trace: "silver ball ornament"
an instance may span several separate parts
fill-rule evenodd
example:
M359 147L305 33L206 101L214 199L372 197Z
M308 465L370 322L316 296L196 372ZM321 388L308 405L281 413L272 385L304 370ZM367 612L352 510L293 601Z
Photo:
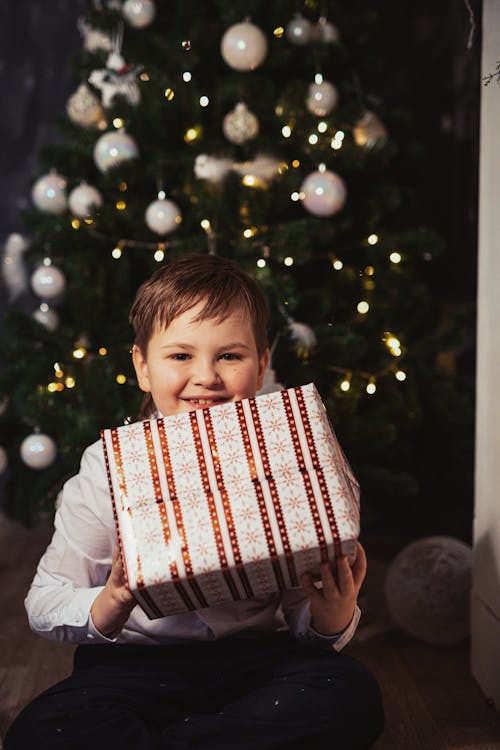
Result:
M256 116L250 111L245 103L239 102L232 111L225 116L223 122L223 132L226 138L231 142L239 145L255 137L259 131L259 122Z
M24 439L20 447L20 453L22 461L30 468L40 470L49 467L55 460L57 453L56 445L53 439L49 436L45 434L35 432Z
M70 194L68 200L69 209L76 217L83 218L89 218L94 212L94 211L102 206L102 197L100 192L94 187L82 181L78 186L73 189Z
M45 300L51 300L58 297L64 292L65 286L65 277L61 270L55 266L45 264L38 267L31 276L31 286L34 293L39 297Z
M267 54L268 46L266 37L260 28L247 21L246 22L238 23L230 27L223 36L220 47L221 54L225 62L234 69L240 71L248 71L255 70L264 60Z
M387 129L381 119L372 111L366 110L362 116L355 124L353 130L353 135L355 143L362 148L370 149L383 146L386 142L388 137Z
M323 81L320 83L313 83L309 86L306 104L309 111L314 115L322 117L328 115L335 107L338 101L338 93L336 87L328 81Z
M158 199L150 204L146 209L145 218L146 223L149 229L157 234L162 235L168 234L178 228L182 220L181 212L178 206L173 201L165 199Z
M301 186L300 191L303 196L302 200L303 204L307 211L316 216L321 217L327 217L333 215L343 208L347 195L345 184L338 174L327 170L318 170L308 175L303 182Z
M37 309L33 311L32 316L36 321L45 327L48 331L53 332L59 327L59 317L57 313L54 309L49 307L46 303L42 303Z
M326 44L337 44L340 40L340 35L336 26L328 21L326 17L323 16L318 19L313 31L313 36L314 40Z
M51 170L49 173L44 175L37 179L32 188L31 195L33 203L37 209L43 212L52 214L59 215L65 212L67 206L66 189L66 179L55 170Z
M444 536L435 536L421 539L411 543L400 551L390 565L386 575L384 590L389 611L397 625L402 629L422 641L435 644L459 642L467 637L469 630L469 601L471 581L472 549L464 541Z
M134 139L122 130L117 131L109 131L101 136L97 141L94 147L94 160L99 170L103 173L124 163L138 157L139 153L137 145Z
M285 34L288 40L294 44L302 46L311 41L313 34L313 24L306 18L299 14L297 14L287 25L285 29Z
M7 452L3 446L0 446L0 475L2 475L6 470L8 466L8 456Z
M68 116L72 122L85 128L99 127L100 123L105 122L105 112L98 97L94 94L86 84L82 83L75 92L69 99L66 106Z
M156 8L154 2L151 0L126 0L122 8L122 13L124 17L130 25L136 28L144 28L150 25L154 19L156 14Z

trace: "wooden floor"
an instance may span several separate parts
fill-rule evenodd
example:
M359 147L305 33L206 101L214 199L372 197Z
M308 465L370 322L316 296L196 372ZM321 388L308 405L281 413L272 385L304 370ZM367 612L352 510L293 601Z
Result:
M369 569L372 577L367 580L368 611L355 641L347 649L368 666L380 682L384 696L387 728L373 750L500 750L500 717L484 698L470 674L467 643L443 647L424 644L404 634L386 621L383 613L370 604L370 589L378 588L383 571L381 562L369 558ZM15 714L34 696L69 673L73 648L66 644L52 643L31 634L26 623L23 600L37 564L50 536L49 526L43 525L30 532L0 516L0 739Z

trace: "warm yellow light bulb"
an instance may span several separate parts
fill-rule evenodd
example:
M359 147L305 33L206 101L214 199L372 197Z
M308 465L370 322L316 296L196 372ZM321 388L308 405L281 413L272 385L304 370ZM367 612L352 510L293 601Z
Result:
M100 347L98 351L99 355L102 356L106 356L107 354L107 348L105 347Z
M192 127L187 130L184 136L185 143L186 142L191 142L196 139L198 134L196 129Z
M174 92L170 87L166 88L164 93L165 97L168 101L171 101L174 97L175 96Z
M376 391L376 385L374 381L374 379L370 379L370 380L366 387L366 391L369 395L373 395Z
M124 121L122 118L116 117L113 120L113 126L117 129L119 129L123 127L124 125Z
M291 136L292 132L291 127L287 125L283 126L281 133L282 132L283 137L288 138Z
M389 257L391 262L397 264L401 262L402 258L401 254L399 252L395 251L391 253Z
M112 250L112 254L111 252L113 258L118 259L121 257L122 253L122 249L118 246L117 246Z
M74 387L75 387L76 383L75 379L73 377L69 376L68 376L65 381L65 383L66 387L70 389Z
M284 27L280 26L277 26L273 31L273 35L278 38L280 38L283 36L284 32Z
M373 245L377 244L379 240L378 234L373 233L369 235L369 236L367 239L368 244Z
M74 217L71 221L71 224L72 228L76 230L76 229L80 228L81 224L80 220L75 218Z
M350 380L346 378L341 382L340 387L342 391L346 392L350 390Z
M293 265L294 261L293 257L289 256L288 256L284 258L284 262L283 260L285 266L289 267Z
M338 271L342 269L344 264L343 263L340 259L336 258L333 262L332 264L334 269Z
M401 370L399 370L395 372L395 376L398 381L402 382L406 380L407 376L405 372Z
M57 383L55 382L50 382L47 386L47 390L52 393L57 391Z
M157 262L162 262L165 256L164 250L159 249L155 251L154 256L154 260Z
M80 346L74 349L72 354L75 359L82 359L86 356L87 352L86 348L82 346Z
M122 200L120 200L116 202L115 206L118 211L122 211L126 209L126 202Z
M369 310L369 306L368 302L364 301L360 301L357 306L357 309L360 314L366 314Z
M207 219L203 219L200 223L201 227L205 230L206 230L210 229L211 225L209 220Z
M265 259L263 258L259 258L256 263L256 264L259 268L263 268L266 267L267 264Z
M116 382L121 385L126 383L126 376L123 374L121 373L116 376Z

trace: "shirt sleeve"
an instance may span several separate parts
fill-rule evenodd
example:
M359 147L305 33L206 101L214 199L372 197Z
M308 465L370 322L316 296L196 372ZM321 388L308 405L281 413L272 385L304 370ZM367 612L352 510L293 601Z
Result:
M51 541L39 564L25 601L26 608L31 629L39 635L56 640L64 640L75 643L98 641L110 642L97 631L91 620L90 613L93 602L103 588L109 574L116 533L102 447L100 441L86 450L83 455L79 473L65 484L60 505L55 517L55 530Z
M296 639L309 645L339 651L345 647L353 637L359 623L361 612L357 604L350 624L340 633L332 636L328 636L318 633L311 625L310 604L308 599L300 588L283 593L282 600L283 613L292 635Z

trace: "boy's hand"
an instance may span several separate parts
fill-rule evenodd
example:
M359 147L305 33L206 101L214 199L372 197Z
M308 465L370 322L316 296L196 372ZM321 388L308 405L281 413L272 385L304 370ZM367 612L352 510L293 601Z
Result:
M121 557L118 545L114 547L111 571L105 586L93 603L91 610L92 619L95 626L99 632L107 637L112 637L123 628L136 602L125 583Z
M351 569L348 558L344 556L339 557L336 562L337 571L334 576L331 562L322 563L320 569L323 588L318 590L314 585L313 575L307 573L302 576L303 587L310 600L311 626L321 635L332 636L342 632L350 623L354 612L358 594L366 574L366 556L363 548L358 541L356 559Z

